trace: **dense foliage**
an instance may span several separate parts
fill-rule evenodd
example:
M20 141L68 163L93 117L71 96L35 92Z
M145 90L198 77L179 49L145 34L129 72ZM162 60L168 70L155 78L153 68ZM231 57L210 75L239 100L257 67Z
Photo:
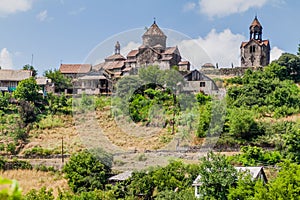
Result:
M65 172L68 183L70 187L74 192L91 191L95 189L104 189L104 185L107 181L108 176L110 172L110 167L107 162L101 162L102 160L94 154L86 150L87 151L80 152L71 156L70 160L64 167L63 171ZM103 158L101 154L101 158Z

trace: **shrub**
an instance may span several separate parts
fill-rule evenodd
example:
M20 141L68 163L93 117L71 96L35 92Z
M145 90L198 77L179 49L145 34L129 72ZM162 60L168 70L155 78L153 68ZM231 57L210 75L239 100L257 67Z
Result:
M110 167L103 162L102 164L101 160L97 159L97 155L93 154L86 150L73 155L72 155L68 163L64 166L63 171L64 171L70 187L74 192L91 191L98 189L103 189L108 177L108 173L110 173Z

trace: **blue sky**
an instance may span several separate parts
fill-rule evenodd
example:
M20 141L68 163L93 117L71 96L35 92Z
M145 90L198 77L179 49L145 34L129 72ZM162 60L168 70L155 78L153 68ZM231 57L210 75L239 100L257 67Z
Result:
M113 52L113 44L110 50L108 46L99 45L108 38L123 32L139 28L139 32L152 24L154 16L159 27L177 31L186 35L192 41L197 42L205 51L210 58L207 62L218 63L223 67L230 66L232 62L235 66L239 66L239 45L244 40L248 40L249 34L249 26L256 14L263 27L263 38L270 40L272 51L272 59L276 58L283 52L296 53L300 38L300 27L298 23L300 16L300 1L292 0L189 0L112 0L108 1L88 0L0 0L0 67L5 68L19 69L26 64L31 64L33 54L33 64L41 76L45 70L59 67L60 63L83 63L91 51L97 46L105 52L104 56ZM136 35L136 39L133 43L120 41L124 54L131 48L135 48L141 41L141 37ZM187 46L191 43L186 42L181 53L187 57L194 52L193 46ZM199 66L207 61L203 60L192 64ZM99 60L103 57L99 55Z

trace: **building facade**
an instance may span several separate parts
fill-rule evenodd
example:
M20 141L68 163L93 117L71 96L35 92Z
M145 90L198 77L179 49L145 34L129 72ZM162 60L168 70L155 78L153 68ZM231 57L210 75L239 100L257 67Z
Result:
M241 61L241 67L262 67L268 65L270 61L270 44L269 40L263 40L262 37L262 32L263 28L256 16L255 17L249 28L250 33L250 37L248 42L242 42L241 47L240 45Z

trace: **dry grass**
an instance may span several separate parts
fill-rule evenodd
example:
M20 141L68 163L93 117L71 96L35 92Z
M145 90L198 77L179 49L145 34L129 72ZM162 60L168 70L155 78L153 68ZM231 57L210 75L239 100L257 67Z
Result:
M71 154L72 153L77 152L84 147L82 143L78 133L74 125L73 124L73 120L72 116L63 116L61 117L64 122L64 127L60 127L49 129L35 129L30 132L30 143L27 144L21 153L21 155L24 150L32 148L36 146L39 146L46 149L61 150L62 142L62 138L63 136L64 144L64 152L67 153Z
M59 174L56 174L52 172L45 172L33 170L10 170L6 171L1 171L0 174L3 178L14 179L18 181L23 193L24 194L28 193L30 190L34 189L38 190L43 187L45 187L48 189L53 189L53 192L54 196L58 196L58 188L62 191L68 191L70 190L67 183L67 180L63 178L63 176Z

